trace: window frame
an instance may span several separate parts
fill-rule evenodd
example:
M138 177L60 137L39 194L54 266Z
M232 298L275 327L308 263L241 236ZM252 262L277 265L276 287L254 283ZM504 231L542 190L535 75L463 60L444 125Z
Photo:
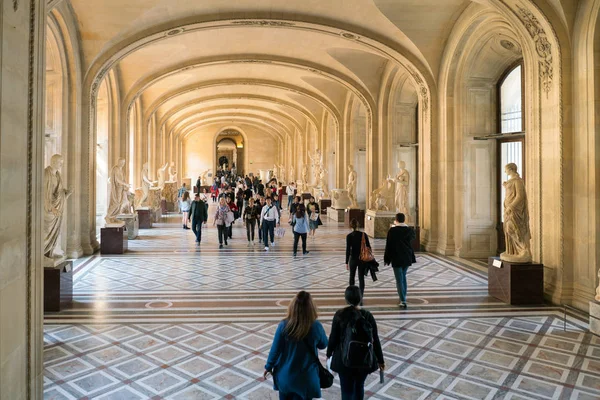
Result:
M500 77L496 86L497 98L497 133L504 135L509 135L517 133L524 133L525 129L525 100L524 69L523 59L519 59L507 68ZM522 106L521 115L521 132L512 132L502 133L502 93L501 88L508 76L519 66L521 67L521 102Z

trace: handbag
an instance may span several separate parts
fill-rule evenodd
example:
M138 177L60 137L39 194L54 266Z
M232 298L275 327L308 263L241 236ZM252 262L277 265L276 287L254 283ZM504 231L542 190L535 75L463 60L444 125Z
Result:
M235 220L234 213L231 211L227 211L225 217L225 225L227 226L231 225L234 221Z
M311 347L307 343L305 338L303 342L316 362L318 367L318 371L320 384L320 388L325 389L329 388L333 385L334 377L332 373L323 366L317 355L313 352Z
M310 216L310 220L315 221L317 221L319 217L319 214L316 212L312 212Z
M370 262L375 260L375 257L373 256L372 249L366 246L365 233L363 233L361 243L361 248L360 253L359 260L363 262Z

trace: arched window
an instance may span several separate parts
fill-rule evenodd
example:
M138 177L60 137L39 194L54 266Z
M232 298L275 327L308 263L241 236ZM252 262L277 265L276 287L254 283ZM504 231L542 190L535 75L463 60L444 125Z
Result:
M500 111L499 119L500 123L500 133L504 134L509 133L523 132L523 114L522 110L523 98L522 64L519 64L507 72L499 84L500 102L499 112Z

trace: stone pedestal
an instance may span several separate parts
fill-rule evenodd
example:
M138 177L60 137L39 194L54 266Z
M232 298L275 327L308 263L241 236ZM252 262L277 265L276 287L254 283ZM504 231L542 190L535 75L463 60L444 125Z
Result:
M167 214L168 210L167 207L167 203L166 199L162 199L160 203L160 206L161 214Z
M178 211L178 207L175 206L179 204L176 201L175 203L168 201L166 201L166 208L167 212L176 212Z
M366 213L364 225L365 232L371 237L376 238L387 238L387 233L392 223L394 222L396 213L395 212L367 210Z
M331 200L329 199L322 199L320 200L319 201L319 205L321 212L321 214L326 215L327 215L327 208L331 207Z
M348 228L350 228L350 223L352 219L356 219L357 220L359 224L359 228L364 228L365 224L365 210L359 209L346 209L344 220L344 226Z
M543 265L530 263L514 263L505 261L501 261L499 257L488 257L488 292L490 296L497 298L508 304L514 305L535 304L544 304L544 290Z
M301 194L301 197L303 201L309 201L312 196L312 194L310 193L306 193L306 192Z
M138 215L138 227L142 229L148 229L152 228L152 224L154 219L153 213L154 214L152 210L148 208L140 208L136 210L136 211Z
M44 312L58 312L67 308L72 304L73 280L72 261L64 261L56 266L50 267L44 267Z
M332 203L332 207L338 209L345 209L351 206L351 201L348 195L348 191L345 189L332 189L331 192Z
M152 210L153 220L154 218L154 223L158 223L161 222L162 217L163 213L162 212L162 208L157 208L159 209Z
M162 192L162 197L168 201L166 202L174 203L178 202L177 201L177 195L178 191L177 182L167 181L164 185ZM189 185L188 188L189 190Z
M589 328L590 332L596 335L600 335L600 302L594 301L589 301Z
M125 223L122 223L122 225L118 226L120 224L107 224L106 228L101 228L101 254L124 254L128 247L128 237L125 228Z
M139 222L137 214L122 214L117 216L117 218L125 223L126 230L129 241L130 240L136 239L139 233Z
M337 222L344 222L345 214L346 209L339 209L331 207L330 206L327 212L327 215L329 219Z

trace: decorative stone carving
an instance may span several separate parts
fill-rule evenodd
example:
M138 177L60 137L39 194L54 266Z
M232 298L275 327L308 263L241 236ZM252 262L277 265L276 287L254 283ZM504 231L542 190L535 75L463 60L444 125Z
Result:
M394 204L394 194L395 183L393 179L389 176L382 184L382 186L376 189L371 193L369 207L370 210L381 211L389 211L389 207Z
M173 162L171 162L171 164L168 169L169 177L169 181L172 182L177 182L177 172L175 168L175 163Z
M164 186L164 184L166 180L166 176L167 170L169 164L165 162L164 166L163 166L157 170L158 182L158 186L161 190Z
M116 217L124 211L122 210L127 208L129 203L128 198L128 194L130 186L124 179L123 168L125 164L125 159L119 159L118 163L112 168L109 179L110 189L110 195L109 204L105 220L107 224L120 224Z
M347 208L356 209L360 208L357 202L357 174L352 165L348 165L348 175L347 188L348 196L350 200L350 204Z
M527 199L524 182L517 172L517 167L515 163L510 163L505 166L505 173L509 176L509 180L503 183L505 189L504 212L504 228L506 247L506 251L501 254L500 258L505 261L521 263L531 262L532 258L530 248L530 242L531 238L529 224L529 217Z
M348 195L349 195L348 190L342 189L332 189L331 191L332 203L331 207L335 209L342 209L351 208L351 200Z
M395 203L396 211L405 214L408 221L409 217L409 193L410 175L406 168L406 164L403 160L398 163L399 171L396 177Z
M46 260L46 264L54 264L54 258L63 258L62 250L58 249L58 242L63 221L63 217L67 199L73 191L64 189L60 172L64 162L63 156L56 154L52 156L50 165L44 170L44 255Z
M553 78L553 68L552 64L553 60L552 53L552 46L548 39L547 35L541 24L532 12L525 8L517 5L519 12L519 16L525 27L535 43L536 50L539 58L539 67L543 90L548 94L551 89Z

